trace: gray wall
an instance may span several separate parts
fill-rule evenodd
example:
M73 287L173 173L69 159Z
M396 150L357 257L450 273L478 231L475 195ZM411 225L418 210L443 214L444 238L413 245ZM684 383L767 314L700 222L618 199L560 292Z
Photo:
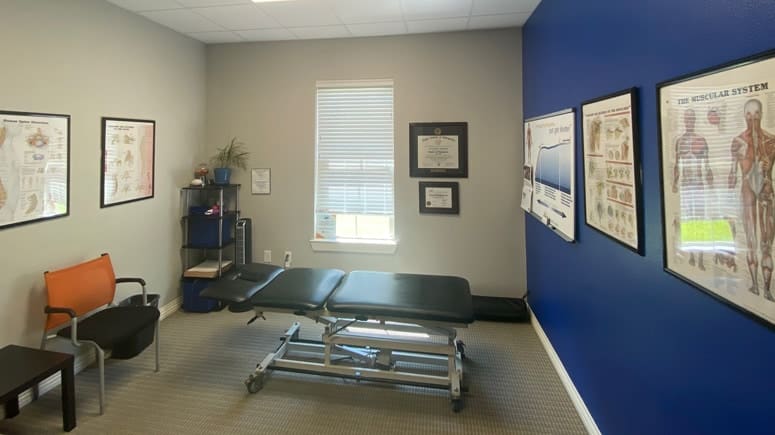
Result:
M63 267L109 251L118 276L145 276L151 291L162 294L162 303L179 296L180 260L179 256L180 230L178 217L178 188L189 181L203 142L205 106L205 50L203 45L103 1L61 0L3 0L0 12L0 39L3 43L3 66L0 71L2 85L1 110L71 114L70 216L53 220L0 230L0 278L0 343L38 344L44 320L43 308L46 303L43 279L43 271ZM157 123L155 198L100 210L100 120L102 116L154 119ZM121 286L119 296L131 294L136 288Z
M374 38L213 45L207 47L207 145L208 155L234 135L246 142L253 152L249 166L271 168L272 192L270 196L250 195L248 172L238 172L234 181L242 183L241 208L244 216L254 219L254 258L261 262L263 249L272 250L274 263L280 262L284 250L293 251L293 266L335 267L347 270L357 269L452 274L468 277L475 294L520 297L525 291L524 216L519 207L522 157L521 127L522 123L521 32L517 29ZM384 79L395 80L396 209L396 234L400 244L394 255L326 253L313 252L309 243L313 230L315 119L315 80ZM469 126L469 177L460 181L460 216L419 215L418 179L409 177L408 123L424 121L467 121Z

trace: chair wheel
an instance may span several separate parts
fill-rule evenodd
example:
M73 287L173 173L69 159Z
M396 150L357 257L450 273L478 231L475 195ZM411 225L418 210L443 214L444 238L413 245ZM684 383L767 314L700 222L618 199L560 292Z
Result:
M463 406L462 402L462 399L452 399L451 402L451 410L455 413L459 413Z
M256 393L262 389L263 385L263 376L259 375L255 375L251 374L245 382L248 392L252 394Z

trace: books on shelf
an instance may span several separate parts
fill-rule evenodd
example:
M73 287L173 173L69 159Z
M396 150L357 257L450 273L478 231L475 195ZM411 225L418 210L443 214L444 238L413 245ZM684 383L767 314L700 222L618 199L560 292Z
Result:
M224 272L232 265L233 261L231 260L224 260L220 262L220 271L219 268L219 264L218 260L206 260L186 270L183 275L184 277L193 278L217 278L220 272Z

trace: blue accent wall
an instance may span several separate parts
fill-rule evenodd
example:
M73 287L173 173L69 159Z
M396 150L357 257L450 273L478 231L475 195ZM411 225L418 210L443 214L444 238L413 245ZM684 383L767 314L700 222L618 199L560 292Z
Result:
M641 257L585 225L581 158L577 163L577 243L569 245L531 216L526 218L527 280L531 305L601 431L605 434L686 434L775 433L775 330L663 271L663 265L656 83L775 48L775 0L653 0L640 2L616 0L543 0L523 29L524 114L527 118L579 105L583 101L634 86L638 87L644 191L645 257ZM577 121L577 156L580 156L580 127Z

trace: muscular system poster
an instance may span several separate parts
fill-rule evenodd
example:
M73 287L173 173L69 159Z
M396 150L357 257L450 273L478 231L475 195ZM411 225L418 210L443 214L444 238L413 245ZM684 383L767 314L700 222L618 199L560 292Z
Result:
M575 238L575 222L574 151L575 147L574 132L574 111L566 111L561 113L525 120L525 166L523 170L526 185L532 185L530 205L531 212L545 224L559 233L566 239L572 242Z
M69 115L30 114L14 112L0 112L0 227L54 217L68 215L68 207Z
M775 158L775 59L769 57L706 74L662 85L659 89L665 237L665 263L668 270L752 313L775 324L775 299L772 286L773 264L773 242L775 238L775 196L773 192L773 165Z

